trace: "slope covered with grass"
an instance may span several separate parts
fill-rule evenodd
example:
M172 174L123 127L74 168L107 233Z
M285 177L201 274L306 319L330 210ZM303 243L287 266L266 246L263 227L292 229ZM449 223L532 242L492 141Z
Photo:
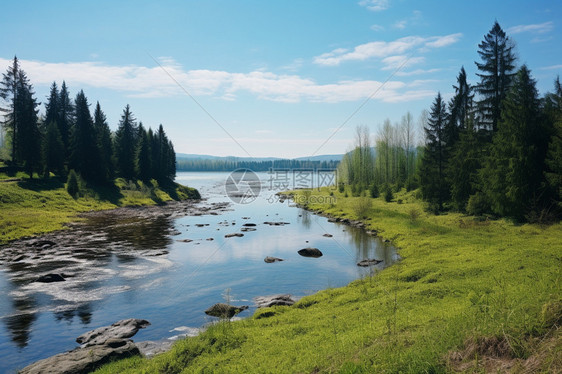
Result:
M179 341L170 352L148 359L136 357L111 364L102 368L98 373L196 373L200 372L245 373L283 372L292 373L325 372L358 373L387 372L449 372L459 370L471 372L495 371L500 368L523 372L556 372L562 370L562 341L559 328L562 316L561 276L562 262L562 225L545 226L517 225L505 220L489 221L454 213L438 216L427 214L413 193L398 193L390 204L381 199L351 197L332 191L337 200L333 205L312 204L308 207L335 216L352 219L362 218L367 225L400 248L401 261L371 277L355 281L346 287L326 290L305 298L292 307L276 307L259 311L251 318L236 322L216 324L199 336ZM331 191L324 190L313 194L327 197Z
M21 237L37 235L63 228L64 224L76 219L77 214L93 210L102 210L125 206L155 205L172 200L180 200L190 198L199 198L199 193L194 189L172 183L161 186L155 180L148 184L140 182L128 182L122 179L117 179L114 186L82 186L79 195L75 197L70 196L65 189L65 184L56 178L27 180L16 178L12 179L0 178L0 245Z

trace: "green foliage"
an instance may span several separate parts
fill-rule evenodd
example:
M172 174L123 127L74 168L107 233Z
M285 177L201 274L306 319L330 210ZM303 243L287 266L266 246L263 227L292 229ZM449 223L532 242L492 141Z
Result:
M484 166L481 171L482 183L482 188L491 204L494 212L503 216L510 216L523 220L527 208L536 202L532 201L541 195L541 188L543 181L544 160L548 141L546 137L540 112L540 104L535 82L531 77L529 70L524 64L516 75L511 89L504 103L504 109L498 131L494 136L490 154L485 160Z
M385 188L384 199L387 203L392 201L394 197L394 195L391 187L387 185Z
M74 169L71 169L68 175L68 177L66 185L66 190L70 196L74 197L75 198L79 196L80 190L78 181L78 177Z
M137 131L136 120L130 110L130 106L126 105L120 120L118 128L115 135L115 151L117 163L116 165L118 170L119 175L127 179L134 179L136 175L135 172L135 160L137 137Z
M344 193L345 189L345 183L343 182L339 182L338 185L338 189L339 193Z
M485 194L481 193L482 192L477 192L469 197L466 208L467 213L471 215L478 216L485 214L490 212L491 210L490 204Z
M64 162L65 158L64 153L64 145L61 138L58 126L55 122L50 122L47 126L45 135L43 139L42 150L42 154L45 176L48 177L51 171L57 174L62 175L64 172Z
M101 109L99 102L97 102L94 114L94 125L99 152L100 157L98 161L100 172L100 182L104 182L108 183L113 180L114 175L113 154L114 156L113 148L113 144L111 136L111 132L107 123L105 114Z
M371 198L378 198L380 194L379 191L378 187L376 183L372 183L370 188L369 191Z
M476 74L480 79L480 83L475 87L481 98L478 102L479 111L482 118L481 124L495 133L498 129L498 124L501 118L502 104L511 85L512 78L515 74L515 62L516 58L513 49L513 44L496 20L490 32L485 35L484 39L479 45L478 53L483 61L475 63L480 72Z

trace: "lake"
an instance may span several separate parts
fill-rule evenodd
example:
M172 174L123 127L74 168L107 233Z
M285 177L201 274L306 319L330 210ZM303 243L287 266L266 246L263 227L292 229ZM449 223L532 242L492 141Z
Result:
M139 331L133 339L138 342L148 340L173 340L183 336L197 333L198 329L216 319L203 313L205 309L218 302L228 301L235 305L250 305L249 309L240 314L241 319L255 312L253 297L287 293L299 298L327 288L339 287L389 265L398 259L395 249L390 245L355 228L338 224L294 206L289 200L282 201L274 194L281 185L267 173L258 173L257 178L258 194L238 199L226 183L230 173L179 172L175 181L198 189L204 199L200 204L209 207L223 207L218 211L212 209L202 215L177 217L162 215L146 218L117 217L107 218L92 217L84 224L69 230L80 230L71 235L61 234L68 244L64 253L53 252L36 262L2 262L0 280L0 372L14 372L32 362L76 347L75 338L89 330L127 318L142 318L151 322L151 326ZM46 273L71 273L66 282L48 283L33 282L37 277ZM325 254L319 258L304 258L296 252L305 247L317 247ZM355 263L368 257L384 261L373 268L360 268ZM244 237L225 238L225 234L238 233L248 223L255 223L255 231L244 232ZM286 261L268 264L263 261L266 256L280 257ZM283 222L283 225L270 225L263 222ZM234 200L245 204L235 203L227 196L227 192Z

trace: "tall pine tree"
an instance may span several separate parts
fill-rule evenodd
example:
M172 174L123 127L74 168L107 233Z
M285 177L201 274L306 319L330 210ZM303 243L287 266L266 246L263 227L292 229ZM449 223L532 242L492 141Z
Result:
M547 139L541 116L541 109L535 82L532 78L529 70L524 64L514 77L513 84L504 102L504 107L501 120L498 125L498 131L494 135L491 150L481 171L482 187L494 212L503 216L510 216L522 221L528 211L536 206L541 197L541 186L543 182L544 161Z
M77 95L75 101L75 121L70 140L70 168L81 174L83 178L90 181L99 182L101 177L99 150L97 145L96 136L92 119L89 108L89 104L82 89Z
M448 119L445 104L439 92L432 106L427 125L424 129L426 136L425 150L422 157L422 163L419 172L421 191L424 199L429 202L433 210L443 210L443 203L447 200L449 191L445 176L447 150L445 140L445 129Z
M70 156L70 135L71 135L74 118L74 106L70 97L68 89L65 82L63 81L59 95L59 113L58 117L57 122L63 143L64 144L65 154L67 158Z
M547 155L545 176L551 191L551 198L557 207L558 214L562 214L562 85L558 76L555 82L554 92L546 95L545 102L545 110L547 121L552 125L552 134L549 142Z
M18 120L16 109L16 100L18 96L18 89L19 69L20 71L19 62L16 55L11 65L3 75L2 81L0 85L0 97L9 104L5 107L0 108L0 111L4 113L4 120L2 124L5 130L7 135L11 141L11 160L13 164L17 164L17 142Z
M114 178L113 155L113 145L111 132L104 113L101 109L99 102L97 102L94 113L94 125L96 137L100 158L99 157L100 178L100 182L109 182Z
M41 146L43 164L45 176L49 177L49 172L53 172L60 176L64 175L64 166L65 160L64 151L64 147L57 124L53 120L46 125L46 127L42 147Z
M136 120L130 110L129 105L126 105L120 120L118 128L115 135L115 147L116 163L119 176L130 180L134 179L136 175L135 171L135 167L137 136Z
M152 169L151 158L150 141L149 143L148 135L141 122L138 128L138 143L136 153L136 172L139 179L143 181L148 182L152 178L151 173Z
M479 120L481 125L485 128L495 133L497 131L502 109L502 103L509 89L515 70L515 55L513 50L514 46L512 42L496 21L492 28L479 45L478 53L483 62L475 62L477 67L480 72L476 74L480 79L480 83L475 87L480 97L478 104L480 116Z

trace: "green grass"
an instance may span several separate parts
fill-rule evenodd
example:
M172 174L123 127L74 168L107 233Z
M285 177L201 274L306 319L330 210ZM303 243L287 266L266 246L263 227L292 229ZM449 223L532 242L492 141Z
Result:
M55 178L14 181L10 182L2 182L5 176L0 174L0 245L19 238L38 235L63 228L65 224L77 219L77 214L93 210L104 210L124 206L135 206L159 204L173 199L178 200L199 197L198 192L194 189L172 183L160 187L157 182L153 181L148 185L141 182L127 182L122 179L117 179L115 185L100 187L82 186L81 195L74 200L66 191L64 183Z
M422 203L411 193L396 193L393 202L387 203L381 197L373 200L366 213L368 228L377 230L382 237L390 239L400 249L401 261L374 276L355 281L343 288L329 289L303 299L293 307L276 307L259 311L251 318L236 322L216 324L199 336L177 342L171 351L149 359L135 357L103 366L97 373L255 373L276 372L298 373L319 372L342 373L432 373L451 372L455 368L454 357L466 361L463 367L467 372L493 371L483 363L481 355L495 352L524 372L525 359L531 357L538 372L559 372L562 368L562 341L559 326L562 322L561 270L562 266L562 224L547 226L517 225L505 220L489 221L454 213L436 216L424 212ZM338 202L328 205L312 205L308 208L356 220L356 213L366 214L357 202L359 198L344 198L343 194L333 191ZM475 341L475 355L464 354ZM503 343L490 348L493 340Z

